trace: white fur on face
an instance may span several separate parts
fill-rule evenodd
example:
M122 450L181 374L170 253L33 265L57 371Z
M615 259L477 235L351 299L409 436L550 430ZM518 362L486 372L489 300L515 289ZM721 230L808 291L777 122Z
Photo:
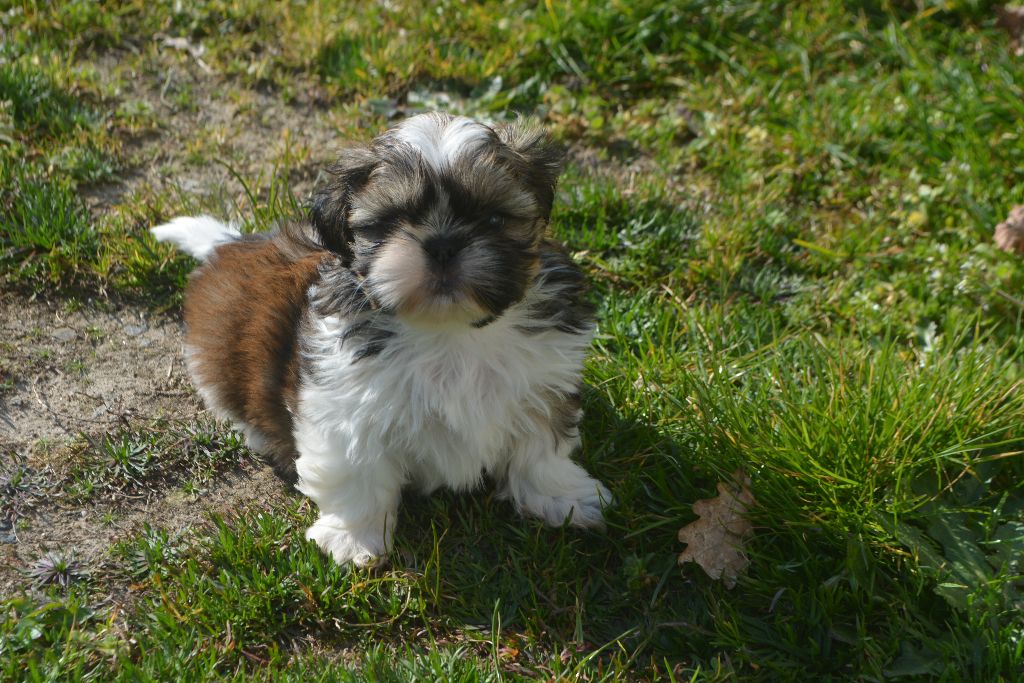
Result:
M400 234L389 240L382 248L374 261L372 274L366 284L373 297L383 308L393 310L405 310L418 307L429 295L429 291L424 289L425 283L429 275L429 267L426 256L418 242L410 236Z
M449 292L437 292L435 282L438 276L432 273L428 258L420 243L410 236L402 234L394 237L381 248L366 282L367 290L383 308L398 312L412 321L467 324L487 317L488 313L468 295L465 287L458 284ZM458 267L453 267L448 275L457 283L463 283L480 274L481 269L486 267L487 249L471 248L460 259ZM477 251L482 252L475 258L471 255Z
M459 116L449 119L434 115L420 115L406 120L393 130L397 139L417 149L425 161L438 171L450 165L460 156L470 154L481 145L493 139L493 131L485 126L468 118Z

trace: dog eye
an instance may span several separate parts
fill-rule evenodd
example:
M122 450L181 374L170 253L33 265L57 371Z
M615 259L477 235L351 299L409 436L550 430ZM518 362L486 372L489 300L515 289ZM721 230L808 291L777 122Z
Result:
M494 229L499 229L504 226L505 218L501 213L491 213L483 221L485 226Z

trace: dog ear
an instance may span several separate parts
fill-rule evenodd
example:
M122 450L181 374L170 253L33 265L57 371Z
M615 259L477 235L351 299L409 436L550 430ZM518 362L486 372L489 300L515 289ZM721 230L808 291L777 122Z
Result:
M352 145L342 150L337 161L326 170L331 178L314 193L310 208L311 223L323 247L340 255L345 263L349 263L352 257L351 243L352 237L348 224L348 220L352 196L367 182L370 174L379 162L377 155L367 145Z
M564 152L534 120L520 120L515 122L496 126L495 131L499 139L511 153L509 160L515 173L531 188L546 218L550 215L558 176L562 170L564 162Z

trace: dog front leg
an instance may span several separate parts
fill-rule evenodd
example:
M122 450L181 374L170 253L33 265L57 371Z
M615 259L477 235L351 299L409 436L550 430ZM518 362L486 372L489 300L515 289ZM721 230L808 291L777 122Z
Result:
M559 526L567 520L574 526L603 529L605 525L602 510L613 502L609 490L569 457L579 445L581 439L574 425L564 433L543 416L537 416L531 433L522 435L512 449L502 494L511 499L519 513L542 518L548 525Z
M300 456L295 463L299 479L297 488L315 502L321 512L318 519L304 534L340 564L352 561L357 566L372 565L390 550L404 476L391 460L382 454L377 456L361 453L357 463L347 455L349 440L338 435L298 440Z

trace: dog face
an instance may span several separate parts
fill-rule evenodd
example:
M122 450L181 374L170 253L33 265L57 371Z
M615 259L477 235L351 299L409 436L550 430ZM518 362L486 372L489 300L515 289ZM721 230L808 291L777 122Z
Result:
M348 148L332 170L333 180L315 196L310 217L323 245L340 255L344 264L362 279L364 292L382 309L410 319L482 325L500 315L509 306L522 298L537 269L540 243L545 233L562 157L542 131L518 123L492 128L462 117L428 114L408 119L367 146Z

